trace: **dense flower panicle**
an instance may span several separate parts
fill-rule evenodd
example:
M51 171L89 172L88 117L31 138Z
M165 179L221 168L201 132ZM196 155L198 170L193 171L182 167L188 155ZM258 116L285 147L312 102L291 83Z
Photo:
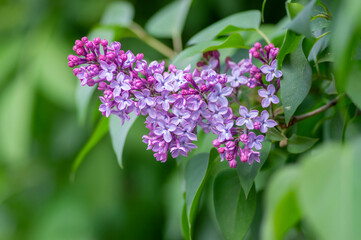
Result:
M72 68L75 76L79 79L82 86L87 85L91 87L97 84L97 88L104 93L100 98L101 103L99 110L104 116L108 117L112 114L120 117L122 124L130 119L129 113L146 116L145 124L149 131L148 135L143 136L143 140L154 153L156 160L165 162L169 152L173 158L184 156L197 147L194 143L197 139L197 128L203 129L205 133L212 132L218 136L212 143L218 150L222 161L226 159L231 167L237 167L237 157L242 162L260 162L260 152L264 136L268 129L277 125L275 121L269 118L268 110L263 110L259 117L259 110L249 109L239 103L238 98L241 88L252 88L259 87L258 93L261 99L262 109L279 102L276 94L279 88L279 79L283 73L277 69L277 59L278 50L271 43L263 48L261 44L257 43L249 50L249 59L244 59L236 63L227 58L225 71L221 74L219 54L218 50L204 53L202 59L194 70L189 66L182 70L171 64L166 72L164 62L153 61L149 63L143 59L143 54L134 54L130 51L122 51L120 42L109 43L96 37L92 42L85 37L76 41L73 49L77 55L68 55L68 66ZM254 59L260 60L263 65L259 68L252 63ZM230 106L235 102L239 104L238 110L233 110Z

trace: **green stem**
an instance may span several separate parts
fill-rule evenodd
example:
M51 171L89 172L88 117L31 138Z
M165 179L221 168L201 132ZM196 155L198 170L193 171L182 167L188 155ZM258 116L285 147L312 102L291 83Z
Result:
M132 22L130 27L129 29L134 32L137 36L139 38L142 40L151 47L159 52L168 58L172 58L177 53L173 51L173 50L163 43L147 34L143 28L141 26L134 22Z
M261 37L265 40L267 44L270 44L271 43L267 36L259 29L257 28L256 30Z
M182 39L180 34L176 33L176 35L175 33L172 39L173 41L173 47L175 51L176 52L178 53L182 51L183 46L182 45Z

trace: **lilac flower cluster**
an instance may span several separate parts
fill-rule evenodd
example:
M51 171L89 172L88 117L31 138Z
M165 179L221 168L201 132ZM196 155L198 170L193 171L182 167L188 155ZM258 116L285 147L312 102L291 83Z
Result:
M226 69L224 73L220 73L219 51L212 51L204 54L196 69L191 71L190 65L181 71L171 64L166 72L164 62L153 61L149 63L143 59L143 54L134 55L131 51L124 52L119 42L114 42L109 45L107 41L96 38L92 41L85 37L76 41L73 49L77 54L68 56L68 64L73 70L74 74L80 81L82 86L87 85L91 87L98 83L98 89L104 92L100 98L101 104L99 109L106 118L113 114L121 118L122 124L129 119L129 113L146 116L145 124L149 131L148 135L143 136L143 142L148 145L148 149L152 149L157 160L165 162L169 151L174 159L180 155L187 156L189 151L197 147L194 143L197 139L197 130L199 126L205 133L213 132L218 137L212 142L218 150L222 160L226 159L231 167L237 167L237 156L242 161L250 164L254 161L259 162L260 152L256 151L262 149L262 142L267 129L278 125L275 121L269 118L269 111L263 110L259 116L258 110L249 110L238 101L238 94L242 87L254 88L259 87L258 93L261 98L261 107L266 108L279 102L276 94L279 88L279 80L282 74L277 68L277 62L276 57L279 49L270 44L262 48L261 43L256 43L250 50L249 58L234 64L228 57L226 61ZM263 66L259 68L251 62L255 59L259 59ZM235 112L230 106L234 102L239 104Z

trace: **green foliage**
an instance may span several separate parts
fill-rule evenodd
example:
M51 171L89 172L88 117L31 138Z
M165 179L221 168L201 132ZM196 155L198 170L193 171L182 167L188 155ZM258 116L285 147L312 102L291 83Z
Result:
M223 233L225 239L242 239L246 234L252 222L256 208L256 196L254 186L251 190L247 198L245 193L240 185L238 177L235 171L231 170L227 170L220 173L216 178L214 184L214 204L216 216Z
M287 141L288 143L287 148L288 152L295 154L298 154L306 151L310 149L318 140L318 139L311 138L307 137L300 136L293 134Z
M133 19L134 13L134 9L132 5L130 3L126 2L115 2L111 4L110 4L105 11L100 22L101 24L106 25L125 26L125 27L130 25Z
M286 124L288 124L291 118L295 112L297 108L302 102L306 97L311 87L312 79L312 75L311 68L302 50L301 42L291 55L290 54L283 64L281 69L283 73L283 78L281 82L281 99L284 111Z

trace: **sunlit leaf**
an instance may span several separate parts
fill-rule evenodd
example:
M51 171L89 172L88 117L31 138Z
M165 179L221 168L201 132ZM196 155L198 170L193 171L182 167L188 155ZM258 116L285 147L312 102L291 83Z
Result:
M102 17L101 21L100 21L102 25L110 25L125 26L129 26L133 19L134 13L134 9L132 5L128 2L122 1L118 1L120 2L114 2L110 4L109 5L106 9Z
M237 172L239 179L241 185L244 191L246 199L248 198L248 195L250 191L256 177L259 171L265 162L268 156L269 152L271 148L271 143L269 140L265 140L262 144L262 148L260 152L260 163L254 162L250 165L246 162L247 163L243 163L239 161L237 165Z
M243 239L249 228L253 220L256 208L256 198L255 189L253 186L246 200L245 194L240 184L236 171L232 170L227 170L220 173L216 178L214 182L213 197L216 216L219 225L226 240Z
M147 31L152 35L158 37L167 37L171 38L176 35L180 35L182 31L191 2L191 0L178 0L169 4L163 8L150 18L147 23L145 27Z
M260 24L261 13L257 10L250 10L252 11L247 11L239 13L234 14L219 21L211 25L195 35L189 40L188 44L193 44L198 43L204 41L212 40L214 37L218 36L220 32L230 25L238 29L257 29Z
M281 69L283 73L283 77L281 80L281 99L284 110L286 125L288 123L299 105L300 105L307 95L311 87L312 77L312 73L311 68L303 52L302 47L302 42L298 45L297 49L286 58Z
M118 163L121 168L123 168L123 164L122 160L123 150L126 138L130 129L137 118L133 113L130 114L130 120L128 121L124 121L124 125L121 125L122 121L121 120L118 116L112 115L110 116L109 125L109 130L112 142L112 145L115 153L117 157Z
M282 67L283 61L287 54L294 52L297 48L299 44L303 37L301 35L297 35L297 34L293 32L288 30L285 35L283 43L281 47L277 56L278 62L279 67Z

